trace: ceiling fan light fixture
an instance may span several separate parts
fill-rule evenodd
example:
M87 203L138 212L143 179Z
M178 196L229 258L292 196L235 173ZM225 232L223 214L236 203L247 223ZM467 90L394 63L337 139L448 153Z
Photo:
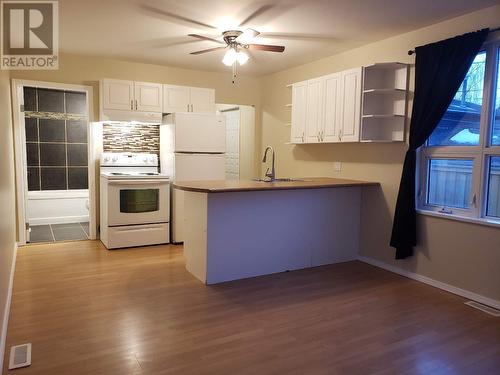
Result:
M243 65L248 61L249 57L247 53L242 51L238 51L240 52L237 52L237 60L240 65Z
M237 61L238 57L238 53L235 49L235 48L230 47L228 50L225 54L222 60L223 64L227 66L231 66Z

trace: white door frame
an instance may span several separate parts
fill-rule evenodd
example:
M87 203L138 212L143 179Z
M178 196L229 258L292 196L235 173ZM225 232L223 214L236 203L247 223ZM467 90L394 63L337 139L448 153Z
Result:
M96 167L93 142L94 138L92 122L94 121L93 116L93 89L91 86L67 84L28 80L11 79L11 88L14 132L15 169L16 175L17 230L18 240L18 245L22 246L26 244L26 239L27 193L28 195L27 184L26 149L25 138L26 140L24 116L21 113L20 106L24 105L23 86L52 89L77 91L86 93L88 120L89 124L87 132L88 146L88 179L89 201L89 239L96 239L96 198L95 169Z

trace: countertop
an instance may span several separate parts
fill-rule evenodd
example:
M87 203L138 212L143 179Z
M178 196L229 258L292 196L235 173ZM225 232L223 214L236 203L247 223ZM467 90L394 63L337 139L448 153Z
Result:
M176 189L187 191L210 193L237 192L244 191L279 190L310 189L324 188L347 187L374 186L378 186L379 182L374 182L353 180L321 177L303 178L299 180L287 181L280 181L268 182L249 180L227 180L187 181L178 181L173 184Z

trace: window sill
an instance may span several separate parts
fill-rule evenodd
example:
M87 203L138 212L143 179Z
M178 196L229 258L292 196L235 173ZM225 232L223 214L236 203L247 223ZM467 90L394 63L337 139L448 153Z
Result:
M445 219L458 221L487 226L493 227L500 228L500 220L495 220L483 218L474 218L461 216L450 214L441 213L433 211L425 210L421 209L417 209L416 212L423 215L441 218Z

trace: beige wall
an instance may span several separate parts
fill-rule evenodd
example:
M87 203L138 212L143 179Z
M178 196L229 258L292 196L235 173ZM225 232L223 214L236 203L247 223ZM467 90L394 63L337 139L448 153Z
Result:
M15 190L14 167L13 141L11 115L9 75L7 71L0 71L0 148L1 152L0 165L0 216L2 219L0 221L0 357L0 370L2 367L3 351L7 326L5 323L9 312L6 309L11 272L14 259L15 243L15 230L16 226L15 217Z
M391 232L392 220L406 143L382 144L286 145L290 137L290 128L283 125L290 121L290 110L284 105L291 102L291 89L284 87L290 83L358 66L387 61L414 63L414 57L407 56L407 51L417 46L485 27L498 27L500 18L500 6L496 6L451 20L320 60L264 77L262 84L262 136L262 146L273 145L277 151L277 172L279 176L329 176L379 181L382 187L366 189L363 196L361 254L427 277L495 299L500 301L500 229L424 216L419 216L419 244L414 257L403 261L394 261L394 249L388 246ZM342 161L342 172L334 172L333 161ZM413 86L413 67L412 67L410 81Z

